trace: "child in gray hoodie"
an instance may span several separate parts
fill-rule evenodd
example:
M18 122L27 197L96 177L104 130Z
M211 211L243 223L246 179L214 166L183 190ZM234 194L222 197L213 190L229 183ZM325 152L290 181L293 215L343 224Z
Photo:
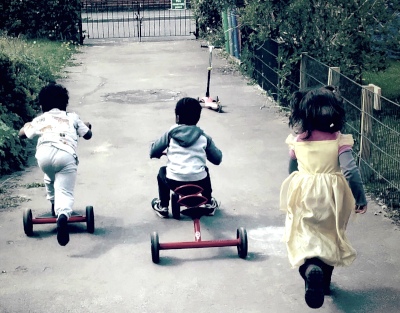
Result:
M180 186L188 184L196 184L203 188L202 195L209 200L205 207L210 209L209 215L213 215L218 206L217 201L212 196L211 182L209 173L206 163L207 160L216 165L220 164L222 160L222 153L215 145L211 137L206 134L196 125L200 119L202 107L197 99L186 97L178 101L175 108L176 123L165 133L151 145L150 152L150 158L160 158L164 153L167 157L167 165L160 168L157 178L158 182L159 198L152 199L152 207L158 216L164 218L168 217L168 206L170 199L170 191L175 189Z

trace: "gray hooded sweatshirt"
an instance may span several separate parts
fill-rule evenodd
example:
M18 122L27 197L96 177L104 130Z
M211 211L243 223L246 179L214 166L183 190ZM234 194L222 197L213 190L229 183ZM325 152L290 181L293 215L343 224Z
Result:
M207 160L216 165L220 164L222 160L222 153L215 145L211 137L205 134L202 129L194 125L188 125L176 124L167 132L152 144L150 150L150 158L160 158L165 150L168 159L167 163L166 174L167 178L178 181L198 181L204 179L207 175L205 168Z

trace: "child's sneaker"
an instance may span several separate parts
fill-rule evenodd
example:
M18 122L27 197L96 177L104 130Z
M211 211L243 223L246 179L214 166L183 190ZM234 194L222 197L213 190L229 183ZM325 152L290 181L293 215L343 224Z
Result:
M169 214L168 211L168 207L161 207L161 202L158 198L154 198L151 203L153 209L158 216L162 218L167 218Z
M315 265L309 265L305 272L305 300L307 304L310 308L315 308L313 309L319 308L323 305L324 301L324 296L323 279L324 275L322 270L319 266Z
M64 246L68 244L69 240L68 219L67 216L63 214L62 214L58 217L57 222L57 237L58 243L62 246Z
M206 208L210 210L210 212L206 215L210 216L213 216L214 215L216 210L219 206L218 203L214 197L211 198L211 202L210 204L206 204L205 207Z

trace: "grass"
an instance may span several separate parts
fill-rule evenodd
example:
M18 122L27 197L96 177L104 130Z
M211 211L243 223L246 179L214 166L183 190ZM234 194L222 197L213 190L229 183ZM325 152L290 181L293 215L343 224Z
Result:
M373 84L380 87L382 92L382 96L383 96L393 101L400 103L400 60L390 60L389 65L387 69L383 71L374 73L375 72L366 72L364 75L364 80L365 84Z
M32 40L21 38L16 38L0 35L0 53L3 53L7 55L12 59L27 59L32 60L40 67L45 67L47 71L51 72L57 77L61 74L64 67L73 65L72 58L74 54L79 52L79 46L75 45L71 42L60 42L41 39Z

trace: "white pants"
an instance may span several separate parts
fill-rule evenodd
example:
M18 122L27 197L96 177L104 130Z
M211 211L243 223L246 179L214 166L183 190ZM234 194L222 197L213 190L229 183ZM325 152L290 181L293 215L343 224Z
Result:
M77 159L69 153L49 145L42 145L37 148L35 157L36 157L39 166L44 173L44 181L47 193L47 199L54 203L54 209L57 216L64 214L69 218L72 213L72 209L74 201L74 189L77 173Z

